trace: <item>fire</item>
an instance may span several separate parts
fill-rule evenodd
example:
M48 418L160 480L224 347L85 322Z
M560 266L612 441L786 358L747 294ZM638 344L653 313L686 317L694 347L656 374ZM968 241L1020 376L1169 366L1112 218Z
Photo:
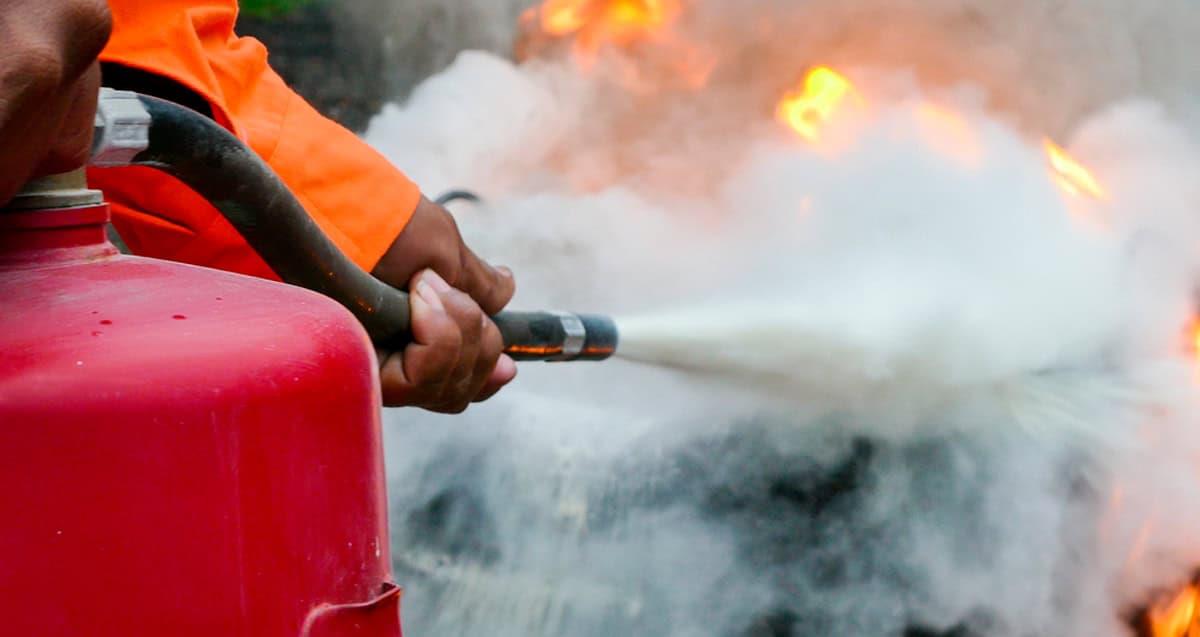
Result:
M1055 179L1064 190L1074 196L1088 196L1095 199L1103 199L1106 192L1088 169L1072 157L1062 148L1047 138L1044 142L1044 147Z
M801 87L785 95L777 108L777 117L803 138L811 142L818 141L825 126L847 99L857 97L853 84L847 78L830 68L822 66L814 69L808 73Z
M1198 384L1200 384L1200 316L1193 316L1188 322L1184 328L1182 336L1182 344L1185 352L1192 362L1193 366L1193 374Z
M544 0L522 16L523 37L518 40L517 57L521 61L543 54L570 52L583 71L597 71L618 77L617 86L654 97L654 88L683 86L698 91L706 86L718 62L712 48L687 37L686 29L677 24L688 0ZM775 118L808 144L829 143L832 122L848 110L868 105L858 87L846 76L828 66L818 66L806 72L802 81L775 102ZM928 147L973 169L985 163L989 131L974 126L973 111L961 112L934 101L910 101L892 105L905 110ZM1137 621L1144 623L1145 637L1200 637L1200 580L1138 615ZM1064 148L1047 138L1042 140L1049 176L1067 194L1080 200L1067 203L1072 212L1095 208L1085 199L1104 200L1109 194L1089 168L1069 154ZM1139 527L1125 560L1125 568L1136 568L1151 547L1156 529L1161 528L1158 516L1154 514ZM1123 487L1113 490L1109 513L1101 523L1101 536L1123 533L1118 518L1127 498ZM596 191L612 181L611 175L589 170L580 189ZM1200 318L1188 326L1188 342L1200 370ZM796 215L809 215L815 206L812 196L805 196L797 204ZM1025 141L1036 143L1036 136Z
M538 11L543 30L552 35L565 36L591 30L595 35L606 35L619 40L659 30L678 14L678 6L673 0L547 0Z
M1189 320L1184 329L1184 335L1187 354L1200 365L1200 316L1194 316Z
M1191 329L1191 340L1190 344L1192 348L1192 356L1200 363L1200 319L1196 319L1192 324Z
M1150 609L1147 615L1147 623L1150 637L1200 637L1200 585L1194 584L1185 588L1173 597Z
M841 112L848 101L862 102L862 99L853 83L843 75L827 66L813 68L805 77L801 86L785 94L776 107L776 117L804 140L813 143L819 142L829 123ZM981 148L970 123L962 115L940 105L925 101L916 110L916 119L931 146L943 154L953 157L968 165L977 164L981 158ZM1103 199L1107 196L1104 188L1090 170L1051 140L1045 138L1043 145L1053 178L1065 192L1073 196Z
M583 11L584 7L578 2L549 0L540 13L540 20L542 28L549 34L561 36L571 34L582 29L587 22Z
M529 9L522 15L520 35L515 45L515 57L520 60L552 55L561 50L569 51L578 68L586 74L598 70L607 79L635 94L654 94L665 88L698 91L706 86L717 65L717 58L705 44L691 40L678 31L677 24L687 0L544 0L540 5Z
M544 34L557 38L574 37L576 53L590 60L606 45L626 45L653 38L664 31L681 14L680 0L545 0L541 6L530 10L524 20L535 21Z

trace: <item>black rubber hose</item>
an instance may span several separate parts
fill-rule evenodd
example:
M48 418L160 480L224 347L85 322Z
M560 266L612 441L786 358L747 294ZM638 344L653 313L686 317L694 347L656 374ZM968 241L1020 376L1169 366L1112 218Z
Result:
M148 96L139 97L151 117L148 148L136 156L132 163L162 170L186 184L216 207L282 280L332 298L350 310L363 325L373 342L384 347L400 347L409 341L410 323L408 295L381 282L350 261L324 234L274 172L246 145L213 121L176 104Z
M480 196L472 192L464 190L452 190L442 194L434 201L439 205L444 206L457 201L464 201L472 203L480 203L482 200Z
M382 282L352 263L324 234L273 170L242 142L212 120L179 105L153 97L138 96L151 116L148 148L133 159L132 164L155 168L176 177L210 202L227 219L283 281L332 297L355 315L376 345L390 349L401 348L411 340L409 295ZM618 338L616 325L608 317L532 312L503 312L493 317L503 336L507 352L520 360L601 360L614 354ZM580 324L587 333L581 338L577 331Z

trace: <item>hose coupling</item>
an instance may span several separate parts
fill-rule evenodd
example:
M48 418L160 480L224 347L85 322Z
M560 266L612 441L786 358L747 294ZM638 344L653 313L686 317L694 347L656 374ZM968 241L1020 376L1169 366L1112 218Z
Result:
M96 114L90 164L99 167L113 167L129 165L138 154L148 149L152 118L136 93L102 87Z
M556 362L579 361L601 361L612 357L616 352L619 341L619 335L615 322L607 316L570 313L564 312L516 312L506 311L494 316L493 320L499 328L506 347L505 352L516 360Z

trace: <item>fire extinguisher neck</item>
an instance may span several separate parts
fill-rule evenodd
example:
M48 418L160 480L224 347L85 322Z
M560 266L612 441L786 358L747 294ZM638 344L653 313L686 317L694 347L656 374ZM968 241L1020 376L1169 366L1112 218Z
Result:
M109 219L109 209L100 192L87 188L83 170L31 181L5 208L0 209L0 268L50 265L82 259L92 260L117 254L116 249L108 242L105 230Z
M88 188L85 169L81 168L70 172L45 176L29 181L3 209L9 211L60 209L93 206L103 204L103 194L99 191Z

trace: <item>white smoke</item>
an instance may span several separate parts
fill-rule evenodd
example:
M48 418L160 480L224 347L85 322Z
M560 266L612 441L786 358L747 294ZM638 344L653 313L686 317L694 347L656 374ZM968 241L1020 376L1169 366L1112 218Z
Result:
M605 60L587 76L563 58L515 64L491 54L468 53L375 120L367 138L432 193L463 186L486 196L489 205L456 211L469 241L483 256L514 267L521 287L514 307L571 309L640 317L638 352L706 371L699 375L629 364L525 366L514 388L458 419L404 411L387 415L395 551L410 633L445 635L1124 635L1126 614L1200 565L1200 439L1195 371L1185 349L1200 256L1200 155L1191 142L1198 79L1187 74L1200 20L1188 3L888 1L733 2L697 2L681 28L719 61L707 88L696 93L652 73L662 86L634 90L615 80L629 60ZM837 152L813 149L771 119L773 102L814 63L832 63L854 79L870 105L831 128ZM1094 170L1108 193L1102 202L1066 196L1049 175L1039 138L1051 134ZM951 141L924 128L921 105L932 101L961 115L971 138Z

